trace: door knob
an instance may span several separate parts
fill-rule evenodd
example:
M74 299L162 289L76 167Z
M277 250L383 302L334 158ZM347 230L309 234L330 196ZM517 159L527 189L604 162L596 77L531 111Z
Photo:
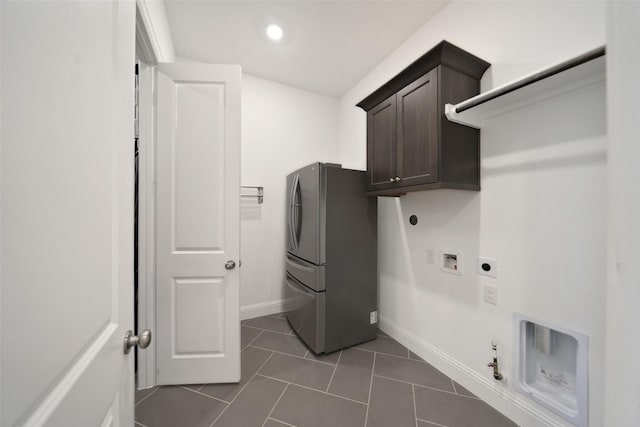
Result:
M152 334L150 330L146 329L138 336L134 336L132 329L127 331L124 336L123 350L124 354L128 354L131 348L137 345L140 349L146 349L149 345L152 339Z
M225 267L227 270L231 270L235 268L236 264L235 261L231 260L230 260L226 262Z

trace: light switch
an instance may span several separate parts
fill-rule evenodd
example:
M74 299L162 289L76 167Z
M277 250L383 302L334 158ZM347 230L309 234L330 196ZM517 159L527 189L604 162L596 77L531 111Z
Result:
M496 305L497 305L498 291L497 287L490 285L484 285L484 301L491 304Z
M427 249L427 263L431 264L435 264L435 250L431 249Z

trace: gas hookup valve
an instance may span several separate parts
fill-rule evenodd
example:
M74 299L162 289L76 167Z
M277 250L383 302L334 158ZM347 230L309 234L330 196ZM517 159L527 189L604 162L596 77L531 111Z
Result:
M493 369L493 376L495 380L499 380L499 381L503 379L503 375L499 372L498 360L497 355L497 343L494 341L492 341L492 348L494 352L494 356L492 362L488 364L488 367L492 367Z

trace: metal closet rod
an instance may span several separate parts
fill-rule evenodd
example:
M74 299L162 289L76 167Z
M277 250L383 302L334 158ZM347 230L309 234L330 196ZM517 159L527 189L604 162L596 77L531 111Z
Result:
M461 102L455 106L455 112L459 113L504 95L511 92L562 72L605 55L606 51L605 45L592 50L534 74L527 77L504 86L498 90L490 91L466 101Z

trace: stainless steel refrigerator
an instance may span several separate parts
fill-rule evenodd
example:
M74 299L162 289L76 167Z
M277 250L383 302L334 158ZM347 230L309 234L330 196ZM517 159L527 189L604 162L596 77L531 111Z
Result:
M287 232L286 275L285 282L287 307L286 316L294 330L314 353L328 353L376 338L377 330L377 199L366 195L366 172L346 169L334 164L314 163L287 175L286 227Z

